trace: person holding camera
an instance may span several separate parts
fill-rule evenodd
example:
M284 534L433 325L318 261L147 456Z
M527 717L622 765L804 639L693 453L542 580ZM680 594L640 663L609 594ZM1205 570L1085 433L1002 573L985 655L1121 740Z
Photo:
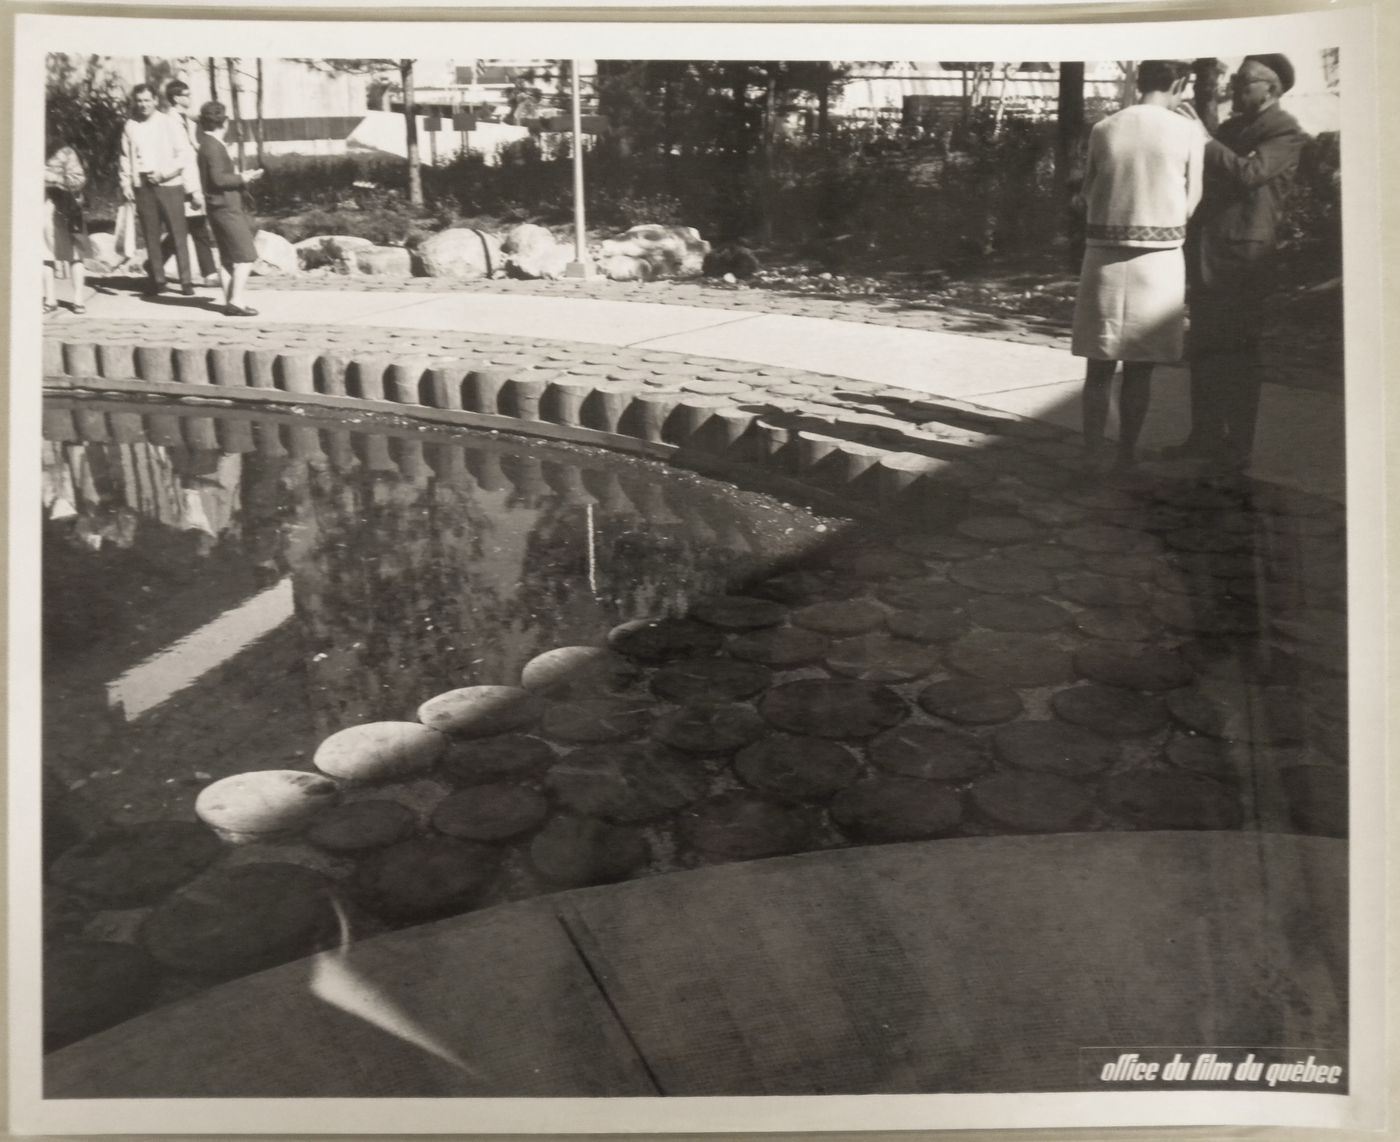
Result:
M194 152L187 135L169 116L157 113L156 95L150 86L142 83L131 90L131 115L122 128L120 162L120 182L124 200L134 204L148 259L148 295L158 295L165 290L166 282L162 251L162 225L173 241L182 295L194 295L185 212L187 195L197 208L203 205Z
M210 101L201 107L198 120L201 131L198 155L198 169L207 204L207 214L219 255L221 280L225 296L225 313L230 316L257 316L257 311L244 304L244 291L257 255L254 237L255 228L247 213L243 192L244 187L256 181L264 172L260 169L240 173L223 142L228 120L224 104Z

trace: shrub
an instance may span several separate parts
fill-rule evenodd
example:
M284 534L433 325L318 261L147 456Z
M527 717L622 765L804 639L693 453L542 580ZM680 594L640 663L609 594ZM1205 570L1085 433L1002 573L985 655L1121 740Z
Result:
M45 111L47 132L51 137L74 148L85 168L88 178L85 194L87 214L99 218L112 218L120 202L119 173L120 136L127 112L127 94L119 80L102 67L102 57L50 54L46 61Z

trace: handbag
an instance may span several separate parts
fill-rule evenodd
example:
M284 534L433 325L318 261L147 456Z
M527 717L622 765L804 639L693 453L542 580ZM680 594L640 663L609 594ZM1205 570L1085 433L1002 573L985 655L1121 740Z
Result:
M115 251L118 257L124 260L132 259L137 255L136 242L135 207L130 203L124 203L119 207L116 217L114 229L115 239Z

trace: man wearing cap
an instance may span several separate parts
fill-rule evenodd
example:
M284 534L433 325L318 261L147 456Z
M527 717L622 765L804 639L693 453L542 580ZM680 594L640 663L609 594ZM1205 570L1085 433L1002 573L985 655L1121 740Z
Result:
M1307 137L1295 119L1279 106L1279 97L1294 85L1294 68L1283 54L1248 55L1231 80L1233 114L1205 146L1203 198L1192 222L1188 245L1191 326L1188 347L1191 376L1192 426L1186 442L1167 453L1197 457L1233 470L1247 469L1252 451L1261 387L1259 352L1267 306L1274 287L1278 225ZM1189 102L1180 109L1191 114Z

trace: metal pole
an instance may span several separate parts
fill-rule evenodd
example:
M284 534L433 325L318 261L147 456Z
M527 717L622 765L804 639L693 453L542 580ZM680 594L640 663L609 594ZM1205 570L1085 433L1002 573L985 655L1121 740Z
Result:
M579 65L579 60L571 60L573 175L575 247L575 259L565 270L566 276L572 278L586 278L592 276L592 267L586 256L585 245L584 182Z

